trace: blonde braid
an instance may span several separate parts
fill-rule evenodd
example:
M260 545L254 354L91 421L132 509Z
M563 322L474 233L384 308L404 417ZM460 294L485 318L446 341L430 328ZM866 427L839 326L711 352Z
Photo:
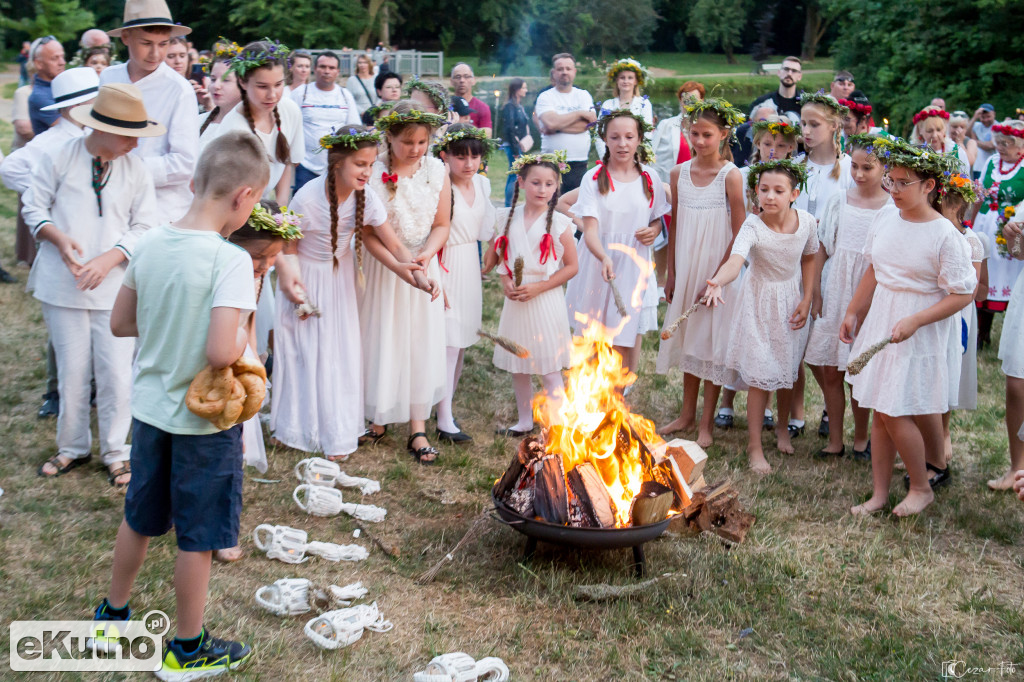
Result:
M507 220L502 235L506 237L508 236L510 227L519 196L519 184L517 180L514 186L514 190Z
M830 172L830 177L834 180L839 180L841 168L840 160L842 155L841 140L841 126L838 125L833 135L833 145L836 156L836 160Z
M355 190L355 244L357 268L357 277L360 288L365 288L365 279L363 269L363 238L362 231L364 218L365 200L365 190Z

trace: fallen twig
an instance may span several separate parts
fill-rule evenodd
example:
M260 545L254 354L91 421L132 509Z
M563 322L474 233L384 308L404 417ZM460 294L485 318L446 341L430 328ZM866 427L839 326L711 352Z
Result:
M454 560L454 555L466 544L480 536L490 520L489 512L484 511L474 519L467 531L457 544L439 561L431 568L419 576L416 581L419 585L427 584L433 581L445 564Z

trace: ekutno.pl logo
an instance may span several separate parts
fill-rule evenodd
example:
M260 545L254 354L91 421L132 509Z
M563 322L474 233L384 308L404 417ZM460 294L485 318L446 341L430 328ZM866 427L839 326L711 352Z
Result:
M156 671L161 668L164 637L169 629L169 618L164 612L153 610L139 620L97 623L93 621L13 621L10 626L10 666L12 670L34 672L63 671L91 672L112 671ZM106 629L97 634L96 625L101 625Z

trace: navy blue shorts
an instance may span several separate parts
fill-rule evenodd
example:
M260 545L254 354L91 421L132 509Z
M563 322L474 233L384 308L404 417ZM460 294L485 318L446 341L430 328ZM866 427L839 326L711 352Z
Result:
M228 430L208 435L184 435L172 434L133 418L133 434L130 459L132 474L125 499L125 519L130 528L142 535L153 537L162 535L175 528L179 550L197 552L229 548L237 545L242 501L243 462L242 427L238 425Z

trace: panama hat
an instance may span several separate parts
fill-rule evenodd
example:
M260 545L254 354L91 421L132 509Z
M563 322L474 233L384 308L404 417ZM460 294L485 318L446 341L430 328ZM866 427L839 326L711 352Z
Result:
M51 84L51 91L55 102L41 109L43 111L49 111L61 109L88 102L96 97L99 87L99 77L94 68L88 67L79 67L65 70L55 77Z
M141 92L136 86L130 84L114 83L101 86L97 96L91 107L81 106L72 110L69 116L76 122L95 130L130 137L154 137L166 134L166 128L160 123L148 120Z
M122 27L108 31L107 34L112 37L120 37L125 29L149 26L171 26L171 37L190 35L191 29L187 27L175 24L172 19L169 8L164 0L127 0L125 5L123 22Z

